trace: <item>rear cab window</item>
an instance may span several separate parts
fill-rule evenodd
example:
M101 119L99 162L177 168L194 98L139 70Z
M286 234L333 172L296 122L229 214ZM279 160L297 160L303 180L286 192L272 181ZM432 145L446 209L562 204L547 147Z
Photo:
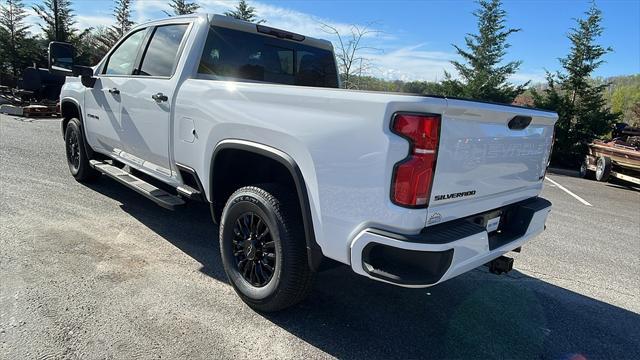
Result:
M337 88L338 80L334 57L331 51L256 33L250 33L211 25L198 70L199 74L213 76L217 78L227 78L239 80L256 81L292 85Z
M142 63L136 75L145 76L168 77L173 75L178 59L180 46L189 24L170 24L168 25L162 25L155 28L152 36L143 56Z

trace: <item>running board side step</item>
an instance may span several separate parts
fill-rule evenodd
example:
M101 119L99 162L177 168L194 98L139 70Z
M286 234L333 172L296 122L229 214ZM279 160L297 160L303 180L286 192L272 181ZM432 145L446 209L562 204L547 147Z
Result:
M160 206L173 211L177 207L185 204L185 201L178 196L169 193L152 185L117 167L97 160L90 160L90 166L96 170L126 186L153 201Z
M190 200L197 200L202 201L202 196L201 192L187 185L181 185L176 188L176 190L181 196L185 197Z

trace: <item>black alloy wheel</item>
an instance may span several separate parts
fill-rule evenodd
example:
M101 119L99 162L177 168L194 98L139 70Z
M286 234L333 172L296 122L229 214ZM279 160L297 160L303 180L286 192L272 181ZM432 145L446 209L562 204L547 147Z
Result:
M223 266L230 283L243 301L255 310L265 312L279 311L300 302L308 295L312 288L314 272L309 268L303 222L297 199L291 189L280 184L271 183L243 187L235 191L228 199L222 213L219 232L220 250Z
M80 164L80 147L77 132L71 131L67 138L66 145L66 151L68 163L72 167L72 171L77 172L79 168Z
M238 271L247 282L256 287L263 287L270 281L274 274L276 263L276 259L275 242L271 236L270 230L266 222L257 214L253 212L246 212L239 217L236 222L233 229L234 235L232 242L235 265Z
M90 181L96 179L100 174L89 165L90 158L87 154L86 144L84 138L80 121L76 118L71 118L67 124L64 133L65 149L68 166L72 175L77 181L84 182Z

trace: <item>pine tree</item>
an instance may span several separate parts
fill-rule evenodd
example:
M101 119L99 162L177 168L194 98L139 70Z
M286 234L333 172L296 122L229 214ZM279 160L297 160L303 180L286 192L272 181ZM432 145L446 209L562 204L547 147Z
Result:
M560 60L563 71L555 74L547 73L547 79L548 87L543 93L533 92L535 106L553 110L558 112L559 117L556 127L556 144L552 161L566 165L577 165L586 152L586 144L595 138L605 135L610 131L613 123L619 118L620 114L612 112L606 105L604 93L609 83L594 84L591 77L593 73L604 61L602 57L613 50L608 47L604 47L596 42L604 30L601 25L602 17L601 11L592 3L591 7L585 14L585 18L576 20L577 26L572 29L568 37L572 44L569 54Z
M113 14L115 19L115 24L110 27L106 28L99 27L94 30L92 34L92 40L95 44L95 52L94 57L100 59L105 55L112 46L130 30L134 23L131 19L131 0L115 0L115 6L113 10Z
M93 65L93 53L95 50L87 40L90 36L91 28L80 31L75 27L76 22L71 0L42 0L42 4L34 5L33 9L43 22L40 26L44 33L44 47L41 51L46 54L46 47L50 41L61 41L71 43L76 48L76 63L79 65Z
M0 43L3 44L0 51L0 66L2 72L9 73L15 82L21 74L23 69L32 65L32 56L35 52L35 40L29 36L28 30L29 26L23 20L28 16L22 0L6 0L6 4L0 4Z
M6 85L8 82L7 78L10 71L10 65L9 60L8 53L5 47L0 47L0 85ZM7 34L4 30L0 28L0 43L6 43Z
M460 80L454 79L451 74L446 73L442 86L448 95L465 97L496 102L511 103L520 94L524 92L528 82L522 85L516 86L508 82L509 76L515 74L521 64L521 61L512 61L502 65L506 50L511 46L507 42L507 38L512 34L522 30L515 28L505 28L506 11L502 9L501 0L479 0L480 9L476 10L473 14L478 20L478 34L467 34L465 41L468 51L453 45L459 55L463 58L466 62L451 61L460 76Z
M165 11L165 14L169 16L176 15L185 15L195 13L201 6L194 2L189 2L185 0L171 0L169 5L173 10L173 14Z
M238 4L236 5L235 10L228 11L224 13L224 15L238 19L250 22L254 22L257 24L265 23L267 21L263 19L256 21L257 15L254 7L250 6L245 0L240 0Z
M114 16L116 21L114 26L112 28L119 39L126 34L130 30L134 23L131 19L131 0L115 0L115 7L113 11Z
M71 7L72 4L70 0L42 0L42 4L37 4L32 7L38 16L42 19L44 23L39 25L44 32L46 40L51 41L70 41L78 31L74 28L75 22L75 16Z
M118 40L118 38L112 28L103 26L96 26L85 38L85 42L92 51L89 57L89 63L91 64L96 63L102 59Z

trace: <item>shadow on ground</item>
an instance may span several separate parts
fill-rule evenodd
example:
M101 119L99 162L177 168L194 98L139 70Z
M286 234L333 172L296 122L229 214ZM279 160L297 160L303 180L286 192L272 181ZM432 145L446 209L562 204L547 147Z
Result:
M609 180L609 184L608 182L606 186L618 189L631 191L636 192L640 192L640 187L634 184L617 179L612 179L614 180Z
M508 276L499 277L478 269L430 289L405 289L372 281L354 274L345 266L320 273L311 296L302 304L279 314L266 314L265 318L308 343L338 358L497 358L576 359L625 359L640 358L640 315L612 305L596 300L514 271ZM227 282L220 260L217 241L218 229L211 221L207 205L193 203L175 212L165 210L113 181L104 178L90 186L95 190L122 203L122 209L181 250L202 264L202 272L221 281Z

